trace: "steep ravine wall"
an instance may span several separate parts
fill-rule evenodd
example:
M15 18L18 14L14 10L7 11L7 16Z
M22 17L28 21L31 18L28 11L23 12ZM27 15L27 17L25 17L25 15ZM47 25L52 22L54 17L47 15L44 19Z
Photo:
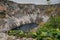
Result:
M0 0L0 12L4 12L6 14L4 18L0 18L0 32L7 31L17 26L17 27L23 24L30 23L34 23L47 22L47 21L49 18L50 14L46 14L49 13L50 13L50 11L47 12L47 10L53 7L54 9L57 9L52 11L51 12L52 14L52 12L57 10L58 7L59 9L60 5L59 4L53 5L48 6L50 5L41 5L27 4L18 4L14 2L10 1L4 1ZM57 11L56 13L58 13ZM54 12L54 13L55 13L56 12ZM3 16L3 15L2 14L2 16Z

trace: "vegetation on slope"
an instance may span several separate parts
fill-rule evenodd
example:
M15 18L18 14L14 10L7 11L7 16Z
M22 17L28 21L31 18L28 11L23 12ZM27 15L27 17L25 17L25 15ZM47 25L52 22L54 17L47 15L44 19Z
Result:
M59 36L60 38L60 17L56 17L52 18L52 16L49 22L48 22L43 26L36 31L38 32L34 32L24 33L23 31L19 30L12 30L8 31L9 36L10 35L13 35L19 37L23 37L32 38L36 38L38 40L60 40Z

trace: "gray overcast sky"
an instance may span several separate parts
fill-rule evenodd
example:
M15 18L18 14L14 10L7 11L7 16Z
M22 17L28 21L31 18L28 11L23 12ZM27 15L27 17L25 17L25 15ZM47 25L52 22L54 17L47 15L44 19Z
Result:
M45 0L11 0L16 2L19 3L28 3L39 4L47 4L47 1ZM51 5L52 4L60 3L60 0L50 0L51 1Z

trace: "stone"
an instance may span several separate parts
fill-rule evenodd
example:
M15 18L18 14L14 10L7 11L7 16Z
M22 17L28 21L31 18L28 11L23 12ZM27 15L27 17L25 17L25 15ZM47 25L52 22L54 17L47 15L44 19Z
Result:
M4 33L0 33L0 40L7 40L8 36L8 35Z

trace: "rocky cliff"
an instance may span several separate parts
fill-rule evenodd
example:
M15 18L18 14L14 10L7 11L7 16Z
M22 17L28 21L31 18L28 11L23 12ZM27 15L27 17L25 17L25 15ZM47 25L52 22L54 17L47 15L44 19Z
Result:
M60 4L48 5L42 5L28 4L19 4L11 1L5 0L0 0L0 32L6 31L11 29L17 26L17 27L23 24L32 23L36 23L47 22L47 21L52 13L52 15L55 14L59 14L60 12Z

